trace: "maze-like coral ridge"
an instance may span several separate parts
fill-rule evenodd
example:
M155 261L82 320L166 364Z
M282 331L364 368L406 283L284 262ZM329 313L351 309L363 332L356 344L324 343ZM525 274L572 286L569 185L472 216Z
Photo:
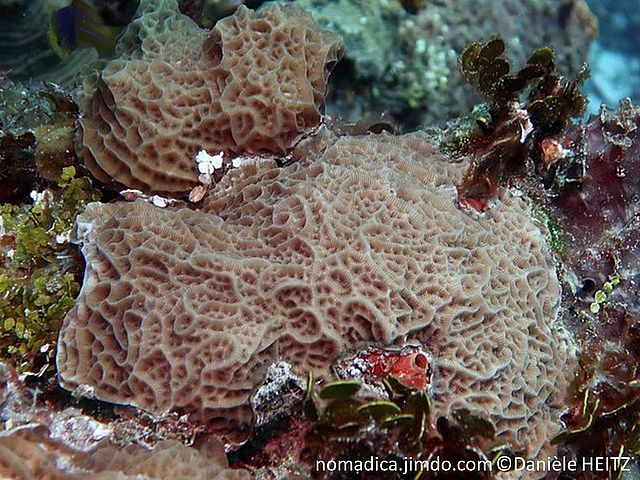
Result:
M91 204L80 220L87 266L83 289L77 305L65 319L59 341L58 364L63 386L89 385L99 399L138 406L154 412L177 409L193 412L202 419L231 418L237 425L246 422L248 396L261 381L268 365L278 359L289 361L302 376L310 369L321 375L344 349L367 343L383 345L421 342L434 358L433 406L436 416L464 407L493 419L500 439L536 455L559 427L557 418L571 370L572 347L557 322L560 288L553 262L539 228L533 223L525 200L504 193L484 218L457 209L455 184L460 182L468 163L449 163L424 136L414 134L401 137L343 137L315 156L281 169L271 163L249 164L231 171L216 187L205 211L159 209L144 203Z
M83 108L81 149L86 165L97 178L104 182L115 181L127 187L156 192L185 193L197 184L197 171L194 156L201 148L213 153L285 153L304 135L319 124L328 74L341 55L342 47L337 37L315 27L310 16L295 6L271 6L258 14L241 5L234 15L218 22L211 32L204 31L188 18L179 14L175 0L147 1L142 2L137 18L128 28L119 44L120 57L108 63L99 76L92 94L87 95Z
M218 442L209 440L202 452L194 448L186 446L176 441L165 441L158 444L152 451L134 444L123 447L115 447L105 440L90 450L75 450L53 436L42 426L32 425L26 428L16 429L0 438L0 478L24 480L223 480L247 480L251 477L246 470L230 470L222 445Z

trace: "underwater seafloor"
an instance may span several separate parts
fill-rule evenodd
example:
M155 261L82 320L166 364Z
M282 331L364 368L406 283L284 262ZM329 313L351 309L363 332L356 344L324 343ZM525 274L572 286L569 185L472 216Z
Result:
M0 478L15 479L509 479L640 479L640 108L640 2L601 0L309 0L272 2L227 0L0 0Z

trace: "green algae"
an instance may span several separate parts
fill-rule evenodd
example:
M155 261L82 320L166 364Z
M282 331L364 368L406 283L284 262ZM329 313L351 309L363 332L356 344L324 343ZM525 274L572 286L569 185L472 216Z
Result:
M314 423L310 436L314 443L321 440L315 447L322 449L322 442L366 436L365 432L375 429L380 435L401 439L405 447L415 447L421 442L425 434L429 418L430 402L426 392L405 387L400 384L397 391L395 387L396 383L392 377L385 379L389 399L364 400L357 397L357 393L361 390L362 384L355 380L344 380L328 383L317 394L314 390L313 377L311 372L308 378L304 409L306 417Z
M75 218L88 202L99 200L100 196L87 177L77 177L75 167L64 168L57 184L41 192L32 192L33 203L20 205L0 204L0 262L2 269L0 276L0 317L2 321L0 332L0 358L13 359L22 370L30 369L34 354L48 349L54 345L64 315L71 309L80 289L78 278L80 269L69 241Z
M586 106L586 98L580 90L589 73L586 64L574 80L566 80L556 72L553 49L544 46L532 52L526 64L517 71L512 72L510 63L505 54L507 46L504 40L499 36L480 43L476 42L469 44L458 59L462 77L485 98L488 111L484 116L476 118L476 128L467 120L452 126L444 135L442 146L445 152L454 152L458 155L473 155L473 162L458 190L460 204L482 212L489 208L489 203L496 195L499 187L513 182L518 176L530 177L534 166L544 163L543 150L544 142L555 141L554 137L562 134L568 125L583 114ZM557 247L562 243L556 238Z
M314 377L309 373L303 410L310 425L305 437L305 448L300 456L304 461L329 460L341 460L362 461L372 455L382 459L410 457L423 460L438 456L457 459L461 454L467 458L486 459L489 452L492 457L511 453L510 445L496 444L496 431L492 422L465 409L455 409L450 416L434 418L429 394L426 390L407 387L391 376L382 379L386 395L372 399L371 392L357 381L351 380L327 383L319 392L314 392ZM421 471L415 470L408 478L423 478ZM340 395L333 394L340 390Z
M619 273L619 259L614 254L614 273L608 277L608 281L604 283L601 289L597 290L594 294L594 300L589 307L590 312L597 315L602 309L609 296L612 294L614 289L620 284L621 280Z
M532 215L544 228L545 239L550 248L555 252L561 255L565 252L565 248L566 244L565 239L565 233L561 222L555 217L551 211L539 204L535 203L532 206Z

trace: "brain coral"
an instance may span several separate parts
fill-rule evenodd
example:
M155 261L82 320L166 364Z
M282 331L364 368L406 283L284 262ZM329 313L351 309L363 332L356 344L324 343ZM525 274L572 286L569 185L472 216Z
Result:
M29 480L247 480L251 477L246 470L235 470L228 468L228 462L220 443L210 440L201 451L184 445L176 441L163 441L151 451L133 444L123 448L115 447L105 441L92 450L86 451L75 450L56 439L52 438L43 426L16 430L10 434L0 437L0 479Z
M294 164L280 169L273 163L250 164L230 171L216 187L204 211L159 209L144 203L91 204L80 220L79 230L88 267L78 305L67 315L59 338L58 365L63 386L70 389L87 384L100 399L139 406L156 413L175 408L192 412L204 420L227 416L242 424L249 394L261 381L268 365L278 359L289 361L300 375L311 369L321 375L342 351L359 343L398 344L421 342L434 358L433 406L439 416L462 406L492 418L502 439L536 454L558 428L557 417L570 374L573 348L556 320L561 290L552 260L540 230L532 221L525 200L504 193L486 217L473 216L457 209L455 184L461 180L467 163L450 163L421 133L404 136L343 137Z
M142 1L137 17L129 26L118 46L120 57L107 64L100 74L95 87L83 102L81 153L89 170L103 182L114 180L128 187L157 192L187 192L198 183L194 154L201 149L213 152L284 153L304 135L319 124L328 74L341 55L342 49L339 39L334 35L316 28L310 16L294 5L272 5L258 14L241 5L234 15L221 20L210 32L201 29L189 18L179 13L176 0L148 1Z

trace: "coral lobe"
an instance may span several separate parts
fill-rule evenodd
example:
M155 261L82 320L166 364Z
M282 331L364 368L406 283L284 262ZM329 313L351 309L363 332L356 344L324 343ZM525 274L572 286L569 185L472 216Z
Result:
M62 384L69 389L88 384L99 399L138 406L156 413L183 408L201 419L231 422L232 429L250 423L248 397L261 382L268 365L280 358L292 364L298 375L312 369L322 376L341 352L357 344L421 343L434 360L433 399L437 416L465 407L495 420L499 437L536 454L558 428L557 419L572 360L572 346L556 321L561 289L540 230L531 221L526 203L505 193L486 219L477 219L456 208L454 184L461 180L467 162L451 163L421 134L404 136L346 137L284 169L271 162L250 163L230 171L214 189L202 211L160 209L144 203L91 204L79 221L88 228L82 240L87 266L84 287L76 308L67 316L59 339L58 363Z
M103 182L114 181L129 188L161 193L186 193L199 183L193 156L202 149L212 152L285 154L302 137L319 124L328 73L341 55L341 45L337 37L315 27L310 16L295 6L272 6L258 14L241 5L234 15L222 20L208 33L188 18L178 13L175 1L166 0L157 4L143 1L137 18L129 25L118 46L120 57L108 63L101 73L93 90L88 81L84 88L89 91L84 103L84 115L80 121L82 127L81 152L90 171Z

